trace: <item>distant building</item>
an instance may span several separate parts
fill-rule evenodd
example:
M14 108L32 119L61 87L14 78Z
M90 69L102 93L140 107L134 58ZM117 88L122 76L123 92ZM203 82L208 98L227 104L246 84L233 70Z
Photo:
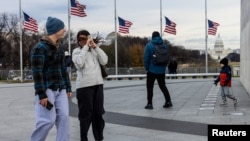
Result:
M224 49L224 46L223 41L220 37L220 36L219 34L216 40L214 45L214 49L210 50L208 50L208 54L210 54L210 56L214 59L219 61L220 60L225 57L229 54L235 52L231 49Z
M241 54L240 59L240 78L241 82L246 90L247 90L249 97L250 95L250 74L249 76L250 68L250 64L249 66L250 58L249 56L250 52L250 47L249 49L250 44L249 40L250 36L249 32L250 26L250 16L249 12L250 6L250 1L248 0L241 0L241 14L240 21L241 19L240 26L240 38L241 36L240 43L240 50Z

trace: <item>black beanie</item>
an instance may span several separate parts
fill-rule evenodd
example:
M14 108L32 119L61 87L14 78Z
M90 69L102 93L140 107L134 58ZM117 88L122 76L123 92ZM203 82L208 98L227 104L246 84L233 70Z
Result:
M154 31L152 34L152 38L156 37L160 37L160 33L158 31Z
M223 58L220 62L220 64L224 64L226 67L228 64L228 59L227 58Z

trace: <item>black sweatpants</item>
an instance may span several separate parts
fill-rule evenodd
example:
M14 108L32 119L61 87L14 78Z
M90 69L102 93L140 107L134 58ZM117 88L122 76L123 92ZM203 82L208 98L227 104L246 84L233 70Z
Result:
M171 102L171 100L169 92L165 84L165 74L156 74L149 72L147 72L147 96L148 104L152 104L153 93L154 83L156 78L158 83L158 84L164 96L166 102Z
M81 141L88 141L87 137L90 124L92 124L93 133L95 140L103 140L103 133L105 122L103 118L103 114L105 113L104 108L104 100L103 89L103 85L97 85L88 87L82 88L80 88L76 90L77 94L78 105L79 111L78 116L80 123L80 129Z

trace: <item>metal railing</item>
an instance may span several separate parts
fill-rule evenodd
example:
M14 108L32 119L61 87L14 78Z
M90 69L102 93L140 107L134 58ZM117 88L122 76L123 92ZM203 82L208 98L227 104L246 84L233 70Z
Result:
M192 79L199 78L206 78L217 77L220 70L220 68L216 67L211 67L208 69L208 73L205 73L205 68L203 67L178 67L177 72L177 74L168 74L168 70L166 70L166 79L171 79L178 78L176 79L194 78ZM142 79L146 78L146 72L144 68L142 67L138 67L140 68L119 68L118 70L118 74L116 77L115 72L115 68L106 68L106 72L107 71L109 75L106 80L120 79L118 80L127 79ZM21 80L21 75L20 70L0 70L0 80L7 80L8 82L12 82L16 81L17 82ZM23 80L26 81L31 81L33 80L31 70L24 70L23 73ZM76 70L72 68L71 76L71 80L75 80L76 78ZM233 76L239 76L239 66L235 74L233 70Z
M218 73L184 73L180 74L166 74L166 79L183 79L190 78L194 79L199 78L215 78L220 74ZM110 80L127 80L140 79L144 79L146 78L146 74L134 74L132 75L110 75L105 79Z

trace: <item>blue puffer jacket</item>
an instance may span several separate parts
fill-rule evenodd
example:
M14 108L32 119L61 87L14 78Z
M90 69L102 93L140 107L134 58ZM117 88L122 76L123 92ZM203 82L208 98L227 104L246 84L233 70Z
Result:
M167 65L154 65L153 60L153 55L155 51L155 47L154 44L158 44L159 45L163 44L163 41L161 37L156 37L152 38L151 42L147 43L144 50L144 66L145 70L155 74L165 74L166 68ZM166 45L163 46L167 47Z

